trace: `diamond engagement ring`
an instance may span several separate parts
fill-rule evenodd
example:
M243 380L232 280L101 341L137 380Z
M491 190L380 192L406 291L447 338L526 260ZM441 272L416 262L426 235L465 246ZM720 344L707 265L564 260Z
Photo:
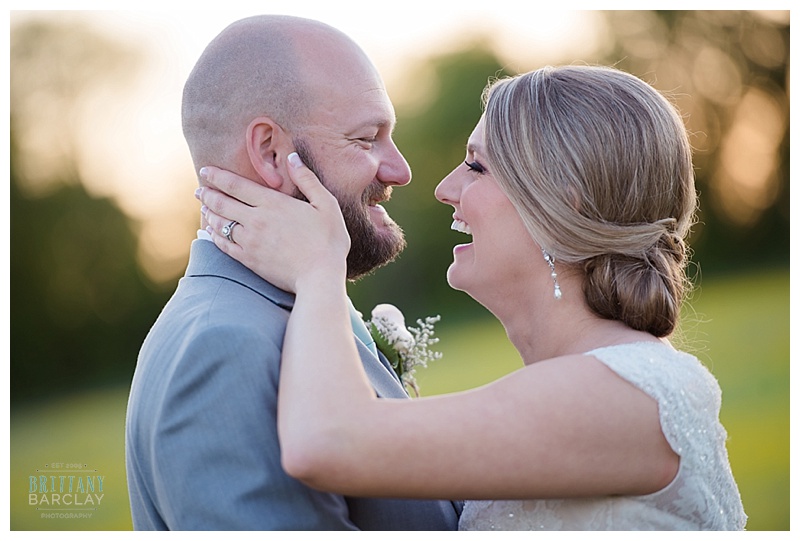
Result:
M221 230L221 233L228 241L236 243L234 242L232 235L234 227L239 223L234 220L224 226Z

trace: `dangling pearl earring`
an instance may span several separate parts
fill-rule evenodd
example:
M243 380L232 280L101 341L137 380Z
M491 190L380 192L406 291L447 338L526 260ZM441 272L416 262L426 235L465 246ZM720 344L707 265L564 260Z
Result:
M557 274L555 270L554 261L553 257L546 251L542 248L542 252L545 260L549 266L551 271L551 276L554 282L554 297L556 300L561 299L562 293L559 285L557 281Z

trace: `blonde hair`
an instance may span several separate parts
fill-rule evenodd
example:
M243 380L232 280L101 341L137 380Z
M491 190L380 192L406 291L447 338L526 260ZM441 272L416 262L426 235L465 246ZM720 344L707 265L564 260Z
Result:
M634 76L613 68L586 66L548 67L492 83L484 93L487 154L495 177L517 209L534 240L564 266L584 270L584 294L589 307L601 317L621 321L631 327L660 337L669 335L676 327L681 305L689 286L685 271L688 256L685 239L693 222L697 203L690 146L685 127L674 106L655 89Z

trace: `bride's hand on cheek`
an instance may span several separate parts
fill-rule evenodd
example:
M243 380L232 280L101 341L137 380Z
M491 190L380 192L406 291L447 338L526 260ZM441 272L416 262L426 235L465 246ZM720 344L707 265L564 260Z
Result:
M200 171L206 186L198 190L197 196L203 204L203 212L214 243L223 251L281 289L294 292L305 283L312 283L322 277L344 280L346 275L346 258L349 251L350 241L337 201L310 170L304 166L296 154L290 154L287 168L291 180L307 198L305 202L263 186L230 172L209 166Z

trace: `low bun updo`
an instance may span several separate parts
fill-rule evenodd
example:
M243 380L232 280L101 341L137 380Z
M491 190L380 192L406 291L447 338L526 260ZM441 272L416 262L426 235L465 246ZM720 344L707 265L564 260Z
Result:
M652 87L630 74L612 68L584 66L546 67L523 75L499 80L488 87L484 95L487 153L496 179L518 211L534 240L550 253L558 264L584 273L583 293L589 308L601 317L620 321L634 329L662 337L671 334L677 326L681 305L690 287L685 272L689 254L685 241L693 221L697 204L690 147L686 130L674 106Z
M641 257L635 257L617 254L604 254L586 260L583 264L585 275L583 291L589 307L601 317L622 321L633 329L648 332L659 337L666 336L672 333L677 323L682 301L688 288L683 269L686 256L686 248L683 239L671 234L665 234L660 241Z

